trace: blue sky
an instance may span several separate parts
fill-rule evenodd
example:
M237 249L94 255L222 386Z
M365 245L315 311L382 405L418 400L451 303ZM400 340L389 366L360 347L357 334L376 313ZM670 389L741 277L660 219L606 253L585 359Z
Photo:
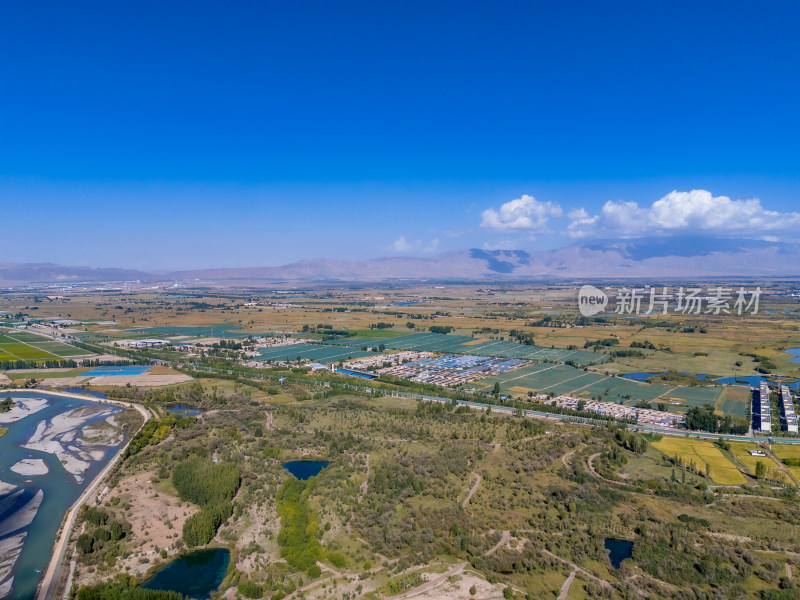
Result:
M794 2L637 2L69 2L3 2L0 6L0 202L4 215L32 227L5 226L0 237L0 262L40 262L155 268L276 265L311 257L353 258L430 253L471 247L545 249L593 238L696 233L794 241L800 228L800 78L799 5Z

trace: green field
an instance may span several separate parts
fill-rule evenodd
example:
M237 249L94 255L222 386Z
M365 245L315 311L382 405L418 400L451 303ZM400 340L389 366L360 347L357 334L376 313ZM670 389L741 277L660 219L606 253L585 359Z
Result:
M56 360L69 357L90 354L86 351L45 337L22 331L8 331L0 336L0 361L31 360L35 361L44 360Z
M15 359L30 360L39 360L58 359L58 356L31 345L18 341L6 335L0 335L0 350L10 355Z
M246 338L250 336L261 335L256 333L239 331L237 325L224 325L201 326L165 326L134 329L130 330L131 332L145 334L149 336L183 336L198 337L237 338Z
M725 414L740 418L746 418L750 415L751 393L749 387L735 386L726 386L717 403L717 410Z
M56 341L46 341L42 342L32 343L32 345L44 351L66 358L77 356L84 356L92 353L86 350Z
M299 357L304 360L310 360L328 364L376 354L375 352L364 352L359 349L348 347L330 346L315 344L294 344L292 345L269 348L260 348L258 360L289 361L294 361Z
M664 398L669 398L681 400L686 407L702 406L706 405L715 406L724 388L720 386L708 387L696 386L698 387L683 387L677 388L666 394Z
M12 337L17 340L26 343L30 343L41 342L47 339L39 335L24 331L5 331L4 333L10 337Z
M607 359L607 355L579 350L571 350L519 344L508 340L484 340L468 336L452 334L445 335L434 333L416 333L387 339L384 343L387 348L401 350L424 351L446 353L469 354L480 356L491 356L505 358L516 358L537 361L548 361L559 362L572 361L580 365L596 364ZM369 340L358 338L343 338L326 342L331 345L360 346Z

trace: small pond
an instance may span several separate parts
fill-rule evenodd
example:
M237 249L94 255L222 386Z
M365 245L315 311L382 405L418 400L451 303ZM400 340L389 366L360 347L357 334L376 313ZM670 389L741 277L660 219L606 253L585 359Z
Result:
M619 569L622 561L632 556L633 542L626 540L621 540L610 538L606 538L604 541L604 547L609 553L609 559L614 569Z
M168 564L140 587L154 590L173 591L198 600L207 600L220 586L226 574L230 558L230 554L227 549L217 548L196 551Z
M791 359L791 362L798 363L800 363L800 348L790 348L785 351L786 352L794 356L795 357Z
M329 461L300 460L284 463L283 467L299 480L306 480L317 475L325 468L329 465Z

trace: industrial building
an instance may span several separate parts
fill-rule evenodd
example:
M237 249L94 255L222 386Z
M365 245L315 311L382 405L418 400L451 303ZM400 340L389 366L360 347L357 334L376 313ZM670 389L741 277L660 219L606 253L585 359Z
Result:
M783 419L783 429L791 433L798 433L798 423L790 390L788 386L784 385L780 385L780 390L781 408Z

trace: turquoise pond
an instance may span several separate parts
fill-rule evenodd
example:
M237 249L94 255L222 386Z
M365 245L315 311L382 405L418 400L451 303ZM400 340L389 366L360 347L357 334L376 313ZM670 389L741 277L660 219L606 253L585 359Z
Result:
M283 466L286 470L299 480L306 480L317 475L325 468L329 465L329 461L302 460L286 462Z
M97 402L62 397L38 391L3 393L15 399L34 398L47 400L47 406L13 423L2 425L9 430L0 440L0 480L10 487L0 491L0 543L6 542L22 534L26 534L20 555L13 568L14 581L11 593L4 598L14 600L28 600L34 598L37 585L50 559L53 545L64 514L89 483L103 468L121 445L100 447L103 451L103 459L91 463L81 482L65 470L56 455L23 447L35 432L41 422L50 423L54 417L76 408L104 406L115 411L120 410ZM22 475L11 470L12 465L26 459L43 460L48 472L40 475ZM41 493L41 503L32 520L28 524L21 510ZM101 419L90 418L84 425Z
M168 564L140 587L148 589L177 592L195 600L207 600L220 586L226 574L230 558L230 553L227 549L217 548L196 551Z

